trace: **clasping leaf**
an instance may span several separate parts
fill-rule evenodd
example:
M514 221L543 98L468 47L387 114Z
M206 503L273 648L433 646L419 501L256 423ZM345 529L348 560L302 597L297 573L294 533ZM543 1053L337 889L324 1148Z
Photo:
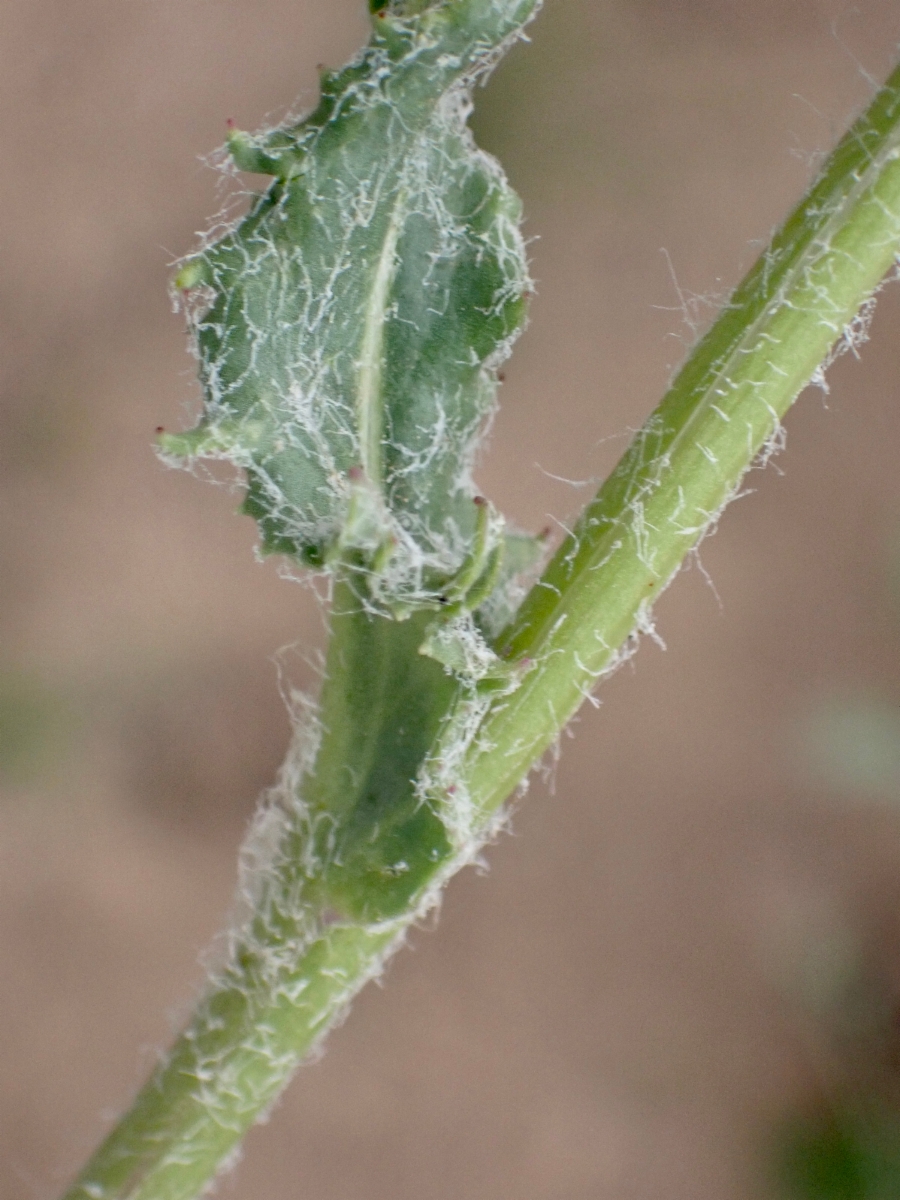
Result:
M245 511L258 520L263 551L287 554L312 566L356 574L377 610L400 615L435 605L471 557L481 524L471 472L478 441L495 400L497 374L523 324L530 283L520 225L520 204L495 160L477 149L466 124L472 88L533 14L537 0L443 0L428 6L373 4L373 37L356 60L338 73L324 75L318 108L298 124L255 135L232 131L227 142L237 168L272 175L270 188L232 230L185 263L175 283L185 290L202 285L210 301L193 322L203 392L200 425L187 435L163 435L162 450L169 456L226 458L247 472ZM492 522L489 552L502 544L501 522Z

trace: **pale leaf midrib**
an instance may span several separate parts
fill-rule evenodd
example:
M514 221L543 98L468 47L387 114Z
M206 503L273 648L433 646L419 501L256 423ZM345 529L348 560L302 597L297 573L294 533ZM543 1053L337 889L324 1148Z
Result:
M384 362L384 341L385 321L390 300L390 292L396 266L396 251L405 215L406 191L400 191L396 196L373 277L372 284L365 310L357 377L357 417L362 469L369 480L378 486L383 484L383 402L382 385Z

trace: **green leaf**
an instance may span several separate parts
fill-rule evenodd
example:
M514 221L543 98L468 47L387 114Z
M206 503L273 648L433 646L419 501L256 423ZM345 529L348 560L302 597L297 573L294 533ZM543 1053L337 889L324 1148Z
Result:
M466 124L471 90L534 12L538 0L453 0L401 18L375 4L374 37L358 59L342 71L324 76L319 107L299 124L255 136L232 132L228 145L238 168L275 175L274 183L237 227L184 265L177 285L204 288L210 305L194 322L205 406L197 431L160 439L170 455L225 457L247 471L245 510L259 522L263 550L292 555L315 567L342 563L379 577L378 594L384 605L432 603L470 551L477 521L471 472L474 453L496 393L496 372L522 327L529 284L519 202L496 161L476 148Z
M302 793L308 824L299 831L296 862L304 863L322 903L356 920L375 921L401 914L454 850L440 814L419 795L416 783L421 765L458 690L458 684L437 661L418 653L430 615L422 612L401 623L362 611L347 586L336 588L328 658L319 719L328 731Z

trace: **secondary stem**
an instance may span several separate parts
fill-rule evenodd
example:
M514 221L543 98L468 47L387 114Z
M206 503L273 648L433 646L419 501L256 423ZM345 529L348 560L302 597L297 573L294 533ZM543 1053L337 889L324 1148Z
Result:
M900 66L833 152L820 176L737 289L714 325L696 346L663 399L577 523L499 641L500 653L511 659L529 657L537 664L516 692L496 703L487 715L465 763L463 782L476 808L486 815L497 809L573 715L601 675L614 666L629 638L649 620L651 605L736 492L743 475L774 436L785 413L842 337L853 339L856 316L900 254Z

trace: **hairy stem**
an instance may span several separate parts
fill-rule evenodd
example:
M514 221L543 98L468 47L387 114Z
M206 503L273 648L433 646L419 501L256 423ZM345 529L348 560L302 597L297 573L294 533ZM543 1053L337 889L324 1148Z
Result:
M413 777L453 700L457 686L436 662L417 653L428 617L419 614L402 623L364 613L345 584L335 589L329 653L319 715L322 740L312 769L286 770L248 844L256 851L241 883L248 917L238 923L227 958L166 1061L159 1066L124 1119L104 1143L68 1195L71 1200L187 1200L199 1194L280 1093L298 1063L343 1012L352 996L375 974L403 932L431 874L451 853L442 823L414 794Z
M597 681L616 662L629 638L647 621L653 603L735 493L744 474L776 434L786 411L844 338L851 344L860 312L900 253L900 66L828 159L824 170L731 297L717 321L696 346L663 399L567 537L497 645L506 658L530 657L537 664L515 693L492 706L465 761L463 782L476 808L487 816L502 804L540 754L549 747Z
M451 803L446 795L416 793L408 765L398 778L391 762L445 763L454 749L453 806L465 799L476 838L647 618L655 599L737 489L742 476L776 432L786 410L846 332L900 251L900 67L830 158L822 175L747 276L528 597L497 645L505 659L532 664L516 690L478 697L416 654L426 617L397 622L359 612L347 591L339 594L322 711L322 742L303 799L288 805L269 874L255 899L256 910L185 1032L65 1200L189 1200L204 1188L248 1128L273 1102L295 1067L402 938L402 931L434 897L436 884L465 856L439 825ZM352 836L306 863L303 850L338 813L351 818ZM359 886L360 870L341 871L351 861L398 883L389 896ZM370 831L393 819L396 855L371 854ZM481 703L486 713L460 749L460 709ZM428 751L405 740L417 718L434 739ZM378 703L366 703L378 677Z

